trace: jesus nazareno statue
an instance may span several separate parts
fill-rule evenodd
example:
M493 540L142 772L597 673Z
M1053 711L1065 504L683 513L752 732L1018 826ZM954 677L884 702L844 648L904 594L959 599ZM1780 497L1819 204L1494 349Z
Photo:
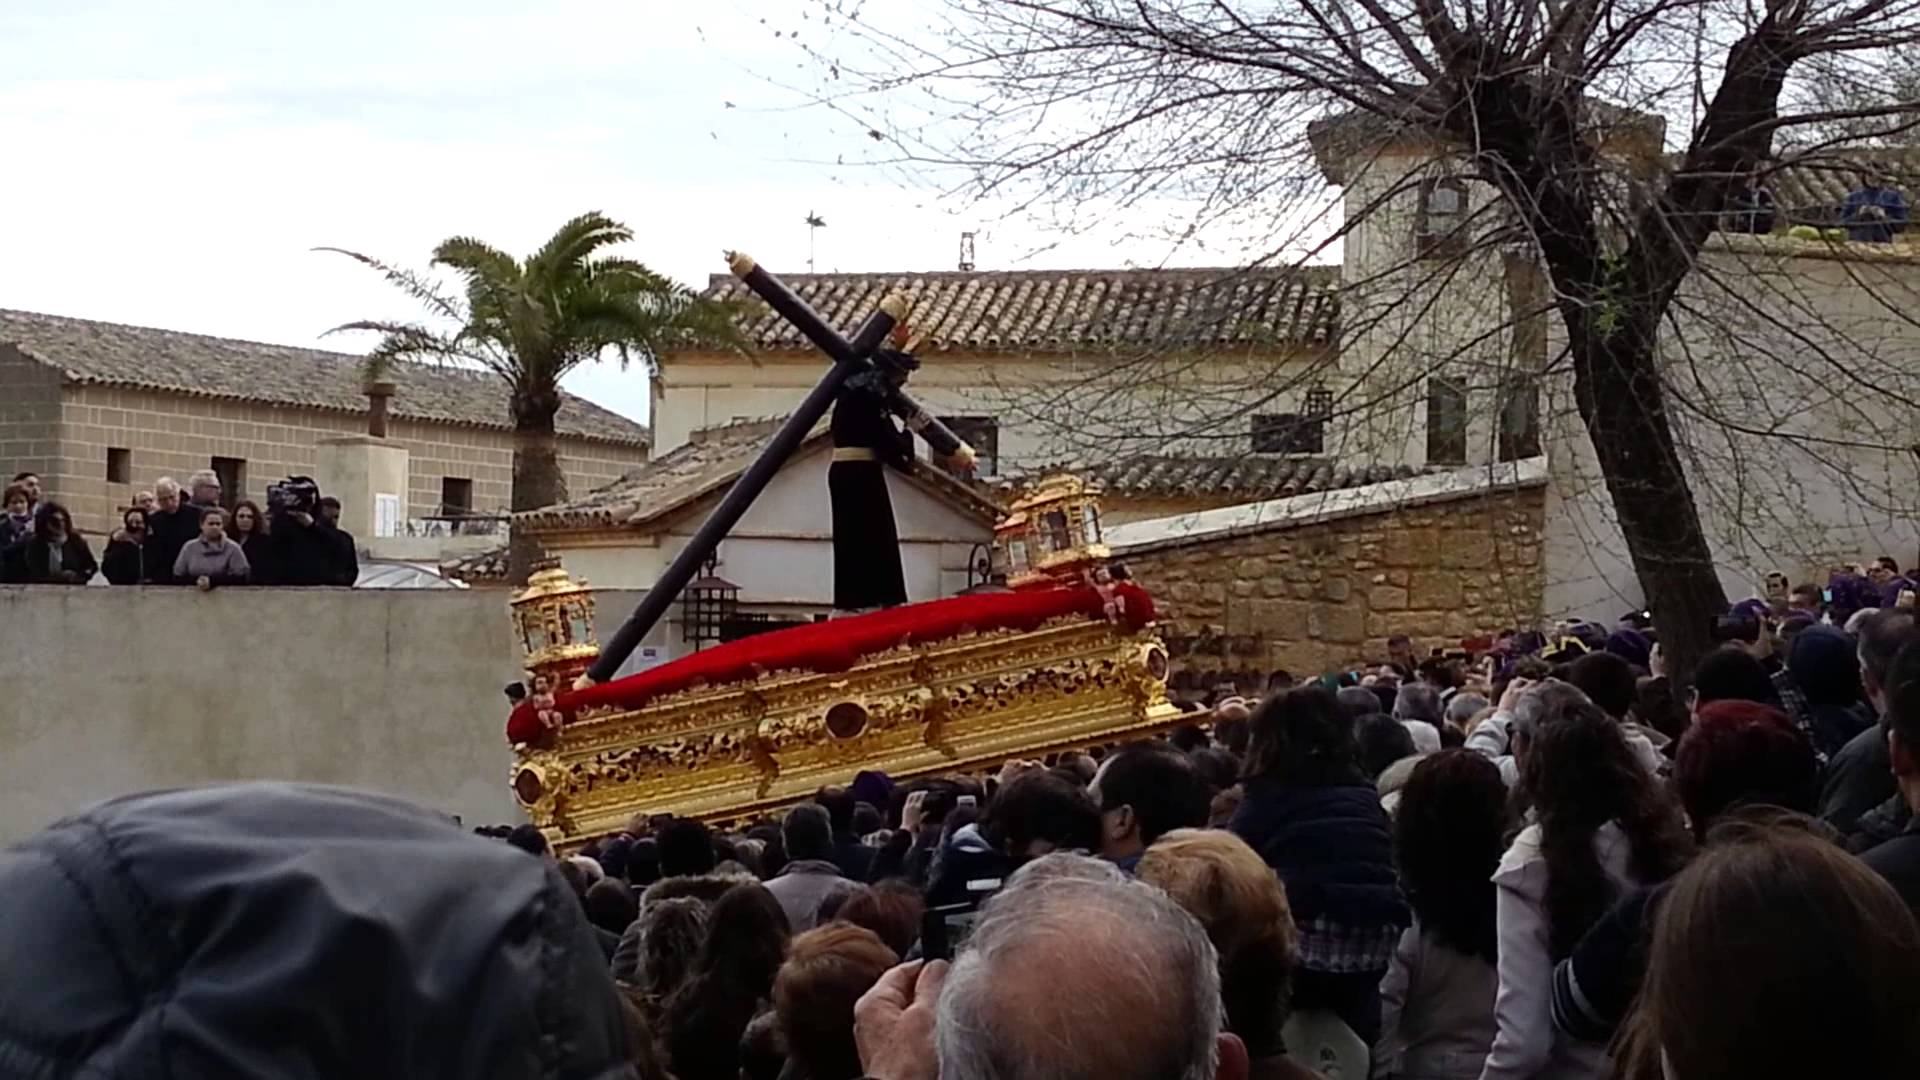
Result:
M902 351L880 350L874 368L850 378L836 398L831 423L833 450L828 476L833 536L835 609L849 613L904 604L907 598L897 530L887 484L886 469L911 471L914 455L912 434L898 425L889 407L890 394L903 385L918 362Z

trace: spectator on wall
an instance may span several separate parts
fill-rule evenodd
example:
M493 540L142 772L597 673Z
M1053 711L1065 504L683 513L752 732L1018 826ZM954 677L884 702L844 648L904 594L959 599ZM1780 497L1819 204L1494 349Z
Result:
M203 510L221 506L222 484L218 474L209 469L202 469L190 475L188 482L189 502Z
M148 514L147 583L163 585L176 584L171 570L180 549L199 535L201 507L186 500L177 481L170 477L163 477L155 484L155 501L158 508Z
M4 507L4 514L0 516L0 552L30 538L33 530L32 500L26 485L14 481L6 487L0 505Z
M29 505L29 514L35 513L44 497L43 485L41 476L33 471L28 470L17 472L9 483L20 485L27 492Z
M319 522L329 543L332 555L330 584L351 587L357 581L358 573L356 542L352 534L339 525L343 506L337 498L327 495L319 500Z
M249 564L249 583L258 585L274 583L274 576L271 572L267 518L257 503L251 500L241 500L233 507L231 524L227 531L229 538L239 545Z
M75 532L68 511L58 503L45 500L36 509L33 536L0 554L5 569L0 569L0 579L10 583L86 585L98 570L94 557L84 539Z
M147 550L148 528L146 512L136 507L124 511L122 527L110 539L101 558L102 572L110 583L116 585L138 585L147 578L145 561Z
M182 547L171 571L176 581L192 583L204 591L216 586L244 584L248 581L249 569L247 560L239 545L225 535L225 511L217 506L205 508L201 516L201 536Z
M1863 170L1857 187L1846 196L1841 205L1840 214L1850 240L1857 242L1892 243L1898 233L1903 232L1909 220L1909 206L1903 195L1891 185L1888 178L1875 170Z

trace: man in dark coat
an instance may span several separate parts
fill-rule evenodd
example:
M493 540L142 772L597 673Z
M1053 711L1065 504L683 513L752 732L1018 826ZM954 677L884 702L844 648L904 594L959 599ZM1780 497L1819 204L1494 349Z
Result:
M1888 673L1885 722L1891 733L1889 744L1891 762L1903 800L1914 813L1903 833L1866 851L1861 858L1893 885L1916 913L1920 915L1920 635L1913 635L1898 653Z
M1905 610L1879 611L1860 625L1858 634L1863 686L1881 722L1854 736L1831 760L1824 776L1819 815L1849 840L1849 850L1860 851L1887 838L1879 828L1866 837L1852 837L1869 819L1891 823L1893 833L1905 827L1907 814L1892 773L1885 722L1889 669L1896 654L1915 633L1915 613ZM1885 808L1890 814L1872 813L1878 808Z
M849 379L836 399L830 424L834 452L828 476L833 531L835 608L846 613L900 605L907 602L896 524L887 486L886 469L910 470L914 456L912 435L899 427L888 409L889 394L900 387L917 363L906 353L883 349L874 368Z
M572 1078L603 1080L634 1077L623 1006L579 904L550 861L465 832L449 820L397 799L330 787L258 783L135 795L109 802L53 825L0 855L0 958L0 1076L293 1078Z
M185 499L178 483L168 476L155 484L156 509L149 513L145 558L147 584L175 584L172 569L180 549L200 534L201 507Z

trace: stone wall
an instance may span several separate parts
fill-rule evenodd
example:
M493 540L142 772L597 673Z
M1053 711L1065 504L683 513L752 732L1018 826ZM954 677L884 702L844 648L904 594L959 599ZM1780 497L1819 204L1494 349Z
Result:
M203 594L190 590L143 588L0 587L0 829L0 845L27 835L51 820L102 799L155 788L234 780L283 779L338 784L389 792L478 824L523 821L506 785L512 756L504 740L505 683L520 677L503 591L449 590L225 589ZM608 634L638 603L635 592L609 592L597 596L598 630Z
M0 488L18 471L36 471L45 478L54 471L60 456L61 379L57 371L24 357L14 347L0 344L0 412Z
M289 474L312 474L317 439L365 433L366 419L360 415L97 386L68 386L60 394L57 456L41 460L49 494L66 504L82 530L105 530L137 490L150 490L157 479L168 474L182 481L218 456L243 460L246 496L264 504L266 485ZM438 514L443 478L471 480L472 508L485 513L506 509L511 485L512 435L501 430L396 418L389 427L392 442L410 452L409 517ZM572 494L605 485L648 458L646 448L562 436L559 442L562 468ZM109 447L130 450L128 483L110 482L105 469Z
M1384 657L1387 636L1407 633L1421 650L1537 620L1542 596L1541 547L1545 492L1538 486L1314 523L1183 542L1129 553L1125 559L1134 577L1153 595L1176 655L1186 645L1199 654L1175 657L1175 671L1267 671L1281 667L1301 677Z

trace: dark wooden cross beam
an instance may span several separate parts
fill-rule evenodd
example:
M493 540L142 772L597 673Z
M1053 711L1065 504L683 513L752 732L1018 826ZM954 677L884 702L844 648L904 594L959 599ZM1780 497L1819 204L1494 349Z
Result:
M763 449L603 648L598 658L576 684L576 689L609 680L664 614L801 442L831 407L849 377L873 367L872 355L911 311L911 299L903 293L889 293L849 340L843 337L790 288L744 253L730 252L726 256L731 270L751 289L834 361L831 368L775 433ZM891 403L893 410L910 409L909 424L940 454L969 460L973 452L944 426L902 394L902 403Z

